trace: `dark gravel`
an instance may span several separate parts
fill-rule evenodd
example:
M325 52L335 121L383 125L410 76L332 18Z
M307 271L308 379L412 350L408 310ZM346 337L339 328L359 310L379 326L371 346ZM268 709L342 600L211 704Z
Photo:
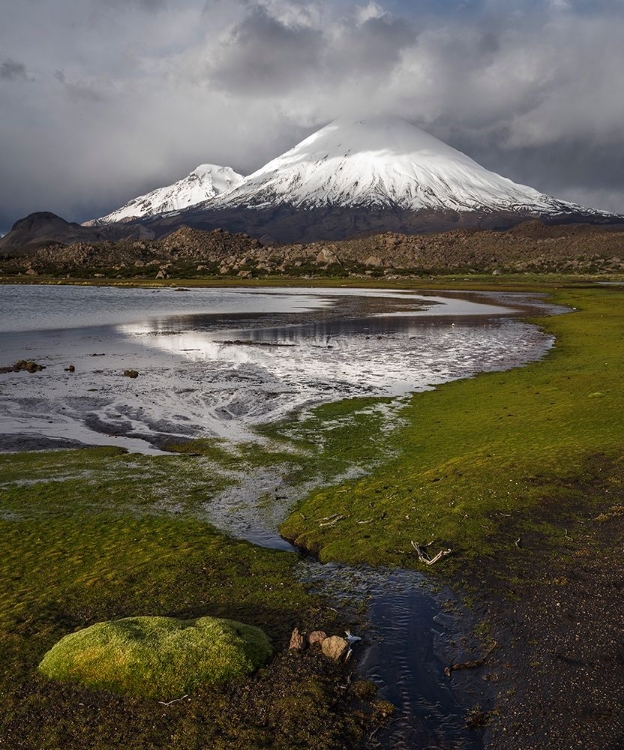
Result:
M522 553L524 560L519 567L513 593L502 601L491 603L490 612L484 613L490 622L492 635L499 645L482 678L498 684L495 717L486 733L486 747L498 750L622 750L624 746L624 534L624 506L615 504L608 511L576 524L567 534L565 554L558 559L552 550L540 550L537 545Z

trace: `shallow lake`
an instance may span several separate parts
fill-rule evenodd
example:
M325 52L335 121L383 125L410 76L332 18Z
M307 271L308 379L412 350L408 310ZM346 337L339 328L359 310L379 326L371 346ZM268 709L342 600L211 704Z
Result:
M503 369L540 358L552 343L539 329L516 320L520 311L526 313L526 300L510 295L496 301L470 294L446 296L397 291L344 289L174 289L12 285L0 287L0 365L7 366L20 359L33 359L47 368L39 373L18 372L0 376L0 448L8 449L73 441L83 444L114 444L145 453L156 452L164 440L211 436L235 440L251 439L253 426L323 402L361 396L400 396L485 370ZM140 371L135 380L122 375L127 368ZM65 371L71 363L76 372Z

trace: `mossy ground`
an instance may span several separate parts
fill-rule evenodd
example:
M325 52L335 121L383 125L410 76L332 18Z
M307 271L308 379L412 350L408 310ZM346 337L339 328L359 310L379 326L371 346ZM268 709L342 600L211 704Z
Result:
M337 686L344 677L338 668L311 653L298 660L285 653L292 627L336 629L336 614L317 598L307 594L294 573L297 556L229 539L201 520L196 507L225 486L223 480L203 465L205 459L183 456L149 457L125 454L115 447L0 456L0 692L2 696L0 740L11 749L43 750L176 747L229 749L275 747L343 748L359 740L363 722L340 707L347 699ZM277 652L268 667L250 677L220 686L198 688L189 700L166 707L153 700L130 698L46 679L36 671L41 658L63 636L97 622L144 615L188 619L206 616L231 618L264 629ZM304 705L307 717L298 726L295 717Z
M65 636L47 652L38 668L48 678L66 682L72 682L125 695L171 700L193 692L201 685L225 682L246 676L266 662L273 650L265 633L259 628L223 618L205 617L185 620L177 618L144 616L99 623Z
M615 288L558 289L553 296L558 303L577 308L576 312L535 321L557 337L555 348L541 361L522 368L447 384L434 391L414 395L400 415L404 425L386 438L397 453L368 476L335 488L323 488L307 497L281 527L284 535L319 554L321 559L380 564L410 564L411 540L421 544L433 541L432 551L450 547L454 553L442 564L450 573L478 564L502 550L510 550L524 531L541 531L546 541L560 542L575 513L590 513L609 504L610 492L622 487L624 476L624 418L621 385L624 379L624 292ZM320 525L319 520L338 513L345 518L332 526Z

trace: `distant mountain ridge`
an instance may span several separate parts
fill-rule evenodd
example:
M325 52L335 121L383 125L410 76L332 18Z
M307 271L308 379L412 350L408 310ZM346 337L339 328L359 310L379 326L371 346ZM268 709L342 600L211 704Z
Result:
M10 232L0 239L0 255L11 255L27 254L45 246L59 244L66 245L76 242L91 242L114 241L122 239L133 238L138 240L154 238L154 232L139 224L126 225L112 224L108 226L94 227L87 227L74 223L68 222L55 214L50 212L37 212L17 221L13 226Z
M208 230L221 227L230 231L245 232L269 241L289 242L343 239L352 235L390 231L412 234L459 228L506 228L535 217L549 223L605 223L624 221L624 218L553 198L487 170L469 157L400 118L378 117L365 120L340 119L326 126L246 178L233 190L173 215L155 216L145 222L159 236L182 224Z
M187 176L171 185L156 189L147 194L137 197L118 209L103 217L85 222L83 226L101 226L107 224L138 219L180 210L208 201L232 190L244 180L243 176L237 173L232 168L209 164L201 164Z

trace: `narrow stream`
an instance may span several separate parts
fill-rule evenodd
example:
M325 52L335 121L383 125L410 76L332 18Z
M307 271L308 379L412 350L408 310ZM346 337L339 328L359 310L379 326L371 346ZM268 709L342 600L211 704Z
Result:
M306 560L301 563L300 577L312 590L325 596L343 615L363 624L362 643L354 646L358 674L378 685L378 695L397 706L395 721L369 739L366 747L397 750L475 750L482 746L480 732L466 728L465 715L484 697L483 684L477 676L464 672L447 678L444 667L477 658L475 654L481 647L472 634L473 618L449 588L435 593L423 575L412 570L355 568Z

